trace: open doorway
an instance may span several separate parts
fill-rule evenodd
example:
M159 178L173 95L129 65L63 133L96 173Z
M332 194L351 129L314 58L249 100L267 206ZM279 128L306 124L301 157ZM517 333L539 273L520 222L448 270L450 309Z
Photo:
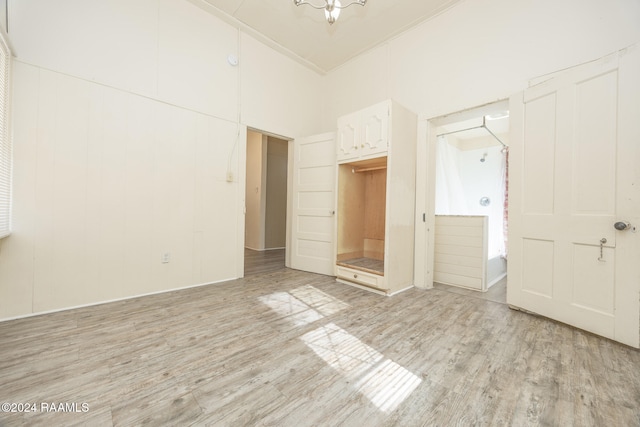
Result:
M509 113L502 103L494 106L486 106L476 111L468 111L434 120L434 173L430 178L434 180L433 200L431 204L434 216L433 251L433 286L498 302L506 303L507 250L507 232Z
M254 130L247 130L245 197L245 253L244 272L245 276L284 268L285 264L287 212L287 185L289 162L288 147L289 141Z

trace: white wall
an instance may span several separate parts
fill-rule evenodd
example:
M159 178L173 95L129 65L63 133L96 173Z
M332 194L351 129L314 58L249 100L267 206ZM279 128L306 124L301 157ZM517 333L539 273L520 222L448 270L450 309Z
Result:
M287 190L288 154L288 142L272 137L268 137L267 151L266 192L265 229L265 248L269 249L286 247L286 224Z
M134 2L127 0L63 0L54 2L45 0L12 0L10 4L10 35L18 60L163 101L233 121L237 115L237 70L226 63L227 54L238 52L237 30L183 0L138 0Z
M248 131L247 136L246 165L246 193L245 204L246 208L245 221L245 247L256 250L262 250L265 246L265 229L264 231L266 201L264 196L266 180L267 158L266 154L267 138L258 132Z
M435 117L505 98L525 88L529 79L598 58L634 43L640 41L640 3L636 0L517 0L474 0L462 2L440 15L359 57L329 74L325 80L325 129L333 129L338 116L388 98L392 98L424 117Z
M235 124L16 61L14 81L14 233L3 244L0 259L1 309L5 316L44 311L203 283L234 277L237 260L220 242L234 242L234 228L227 225L238 222L234 210L220 207L238 205L238 182L226 183L224 170L235 140ZM171 252L170 264L159 263L162 252Z
M241 121L254 128L292 139L297 136L307 136L327 131L322 126L321 114L322 110L322 78L296 62L283 56L247 35L240 33L241 51ZM335 125L328 128L333 129Z
M234 278L241 271L244 224L241 211L244 200L244 125L294 137L319 130L321 77L258 42L186 0L10 0L9 35L15 49L14 98L14 233L0 244L0 319ZM240 65L234 68L225 61L229 52L240 56ZM162 252L170 252L171 260L166 265L160 262ZM225 181L228 169L235 177L233 182Z

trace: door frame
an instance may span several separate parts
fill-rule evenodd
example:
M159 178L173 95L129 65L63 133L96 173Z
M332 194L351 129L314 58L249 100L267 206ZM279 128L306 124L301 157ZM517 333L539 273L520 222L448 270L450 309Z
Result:
M418 141L416 157L417 161L416 176L415 246L414 279L415 286L422 289L433 289L434 269L435 205L435 194L436 164L435 160L437 137L436 129L440 126L483 116L491 113L509 110L509 98L434 117L421 116L418 121Z
M237 226L238 230L237 235L237 246L238 244L236 278L244 278L245 225L246 207L246 177L247 155L247 132L250 131L256 132L268 137L272 137L287 141L288 158L287 179L286 235L285 240L285 265L289 267L291 235L290 237L291 197L291 193L292 187L291 174L293 167L293 138L253 127L240 124L238 131L238 175L237 179L238 187L238 195L237 216L239 219ZM233 153L231 153L229 162L228 173L232 171L231 160Z

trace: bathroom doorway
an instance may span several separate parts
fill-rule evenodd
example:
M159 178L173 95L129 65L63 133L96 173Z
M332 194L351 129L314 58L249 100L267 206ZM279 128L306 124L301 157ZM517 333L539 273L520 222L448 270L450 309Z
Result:
M425 283L426 287L443 287L449 290L499 302L506 303L508 205L508 170L509 114L507 102L502 102L434 119L429 121L427 184L427 208L423 218L429 243L427 266L433 265L426 275L431 283Z

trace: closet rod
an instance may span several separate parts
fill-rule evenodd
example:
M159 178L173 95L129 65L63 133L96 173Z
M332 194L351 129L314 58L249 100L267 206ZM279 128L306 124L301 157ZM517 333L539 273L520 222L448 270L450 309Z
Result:
M352 173L356 173L372 171L381 170L387 169L387 166L379 166L375 167L371 167L357 168L352 168Z
M469 128L462 129L454 131L442 133L443 134L438 134L437 137L439 137L457 133L471 130L483 128L488 132L505 148L507 148L507 145L503 142L501 141L499 137L492 132L486 125L486 117L483 116L483 121L482 125Z

